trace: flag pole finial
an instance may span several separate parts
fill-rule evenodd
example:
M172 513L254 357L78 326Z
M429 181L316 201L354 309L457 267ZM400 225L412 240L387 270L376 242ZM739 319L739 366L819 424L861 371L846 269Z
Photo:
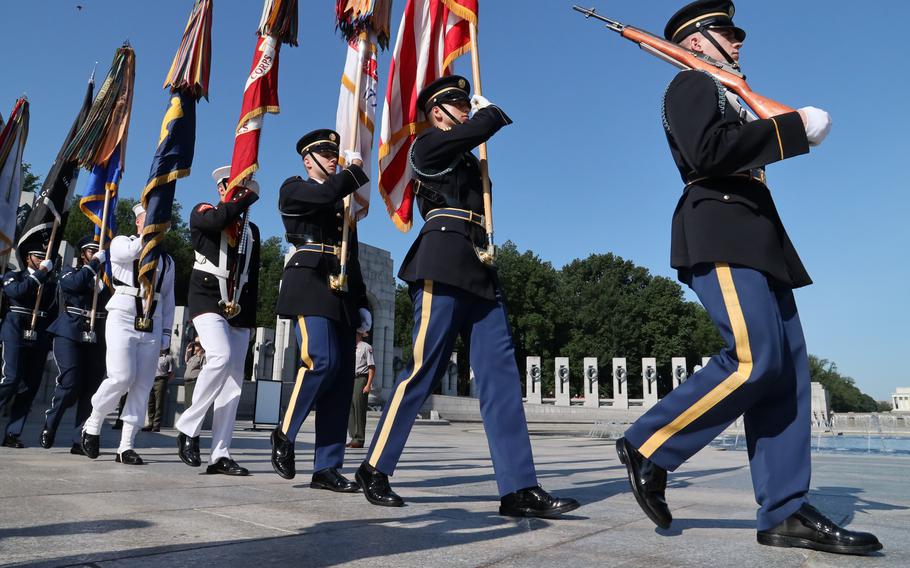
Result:
M98 61L95 61L89 80L90 84L94 82Z

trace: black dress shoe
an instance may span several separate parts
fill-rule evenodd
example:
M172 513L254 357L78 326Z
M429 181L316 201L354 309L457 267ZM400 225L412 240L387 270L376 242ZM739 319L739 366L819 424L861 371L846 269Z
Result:
M70 453L74 455L79 455L83 456L86 455L80 444L74 443L70 449Z
M884 547L875 536L869 533L851 531L841 527L826 517L811 505L803 504L801 508L774 528L756 533L758 543L771 546L804 548L832 553L862 555L880 550Z
M190 437L179 431L177 439L178 456L184 463L192 467L200 467L201 461L199 447L199 437Z
M558 518L562 514L576 509L580 506L579 502L571 498L560 498L552 496L539 486L518 490L502 497L499 511L499 515L518 517Z
M144 465L144 462L137 452L131 449L129 449L121 453L117 453L115 458L115 462L120 463L127 465Z
M95 459L99 456L100 450L100 436L88 434L87 432L83 431L81 441L81 448L86 456L91 459Z
M294 478L296 474L295 465L294 444L277 428L272 431L270 438L272 447L271 463L275 472L281 477L289 480Z
M10 434L5 434L2 444L5 447L20 449L25 448L24 444L20 441L19 436Z
M206 470L206 474L221 474L233 476L248 476L249 472L247 469L240 466L233 460L227 457L222 457L215 463L208 466Z
M359 484L346 478L342 475L334 468L326 468L314 473L312 476L310 487L316 489L322 489L336 492L349 493L357 492L360 488Z
M53 446L55 438L55 431L45 429L41 432L40 439L40 446L46 449L49 449Z
M626 466L629 480L635 497L639 505L648 517L659 527L667 530L673 520L665 498L665 492L667 480L667 472L642 455L624 438L619 438L616 443L616 450L621 462Z
M355 479L363 490L367 500L372 504L381 506L396 507L400 507L404 506L404 502L402 498L392 491L388 480L388 476L372 467L368 463L363 462L355 474Z

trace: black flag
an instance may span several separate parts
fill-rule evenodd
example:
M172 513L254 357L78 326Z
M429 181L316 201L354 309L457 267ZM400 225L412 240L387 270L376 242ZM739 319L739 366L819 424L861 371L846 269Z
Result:
M62 237L70 204L75 188L79 170L77 161L66 159L65 151L69 146L87 116L93 100L94 78L92 77L88 84L83 104L59 152L55 161L46 177L18 240L17 249L20 251L37 248L45 248L50 238L55 220L59 223L51 250L53 256Z

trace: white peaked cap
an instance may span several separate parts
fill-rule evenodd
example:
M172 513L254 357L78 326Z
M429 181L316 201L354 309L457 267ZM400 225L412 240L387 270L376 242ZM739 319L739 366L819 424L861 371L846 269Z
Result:
M145 208L142 206L141 202L137 202L133 207L132 210L135 216L137 217L142 214L146 212Z
M221 180L230 178L230 172L231 166L227 165L216 169L212 172L212 176L216 184L221 182ZM240 185L259 195L260 189L258 182L249 178Z

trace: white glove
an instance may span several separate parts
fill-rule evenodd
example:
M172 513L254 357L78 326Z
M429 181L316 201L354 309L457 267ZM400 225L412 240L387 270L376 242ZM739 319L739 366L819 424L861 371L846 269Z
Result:
M367 333L371 329L372 325L372 318L371 314L368 310L364 308L360 308L359 313L361 320L361 326L356 330L360 333Z
M470 100L472 111L476 112L493 104L487 99L481 95L474 94Z
M39 265L40 269L46 272L50 272L53 268L53 263L50 259L46 259L42 261L41 261Z
M832 123L830 116L826 111L810 106L799 109L806 118L806 124L805 129L810 146L819 146L830 132Z
M360 153L356 151L349 150L345 150L344 152L345 164L351 164L354 160L362 162L362 157Z
M107 258L107 251L103 250L101 250L94 254L93 259L93 260L97 260L100 264L104 264Z

